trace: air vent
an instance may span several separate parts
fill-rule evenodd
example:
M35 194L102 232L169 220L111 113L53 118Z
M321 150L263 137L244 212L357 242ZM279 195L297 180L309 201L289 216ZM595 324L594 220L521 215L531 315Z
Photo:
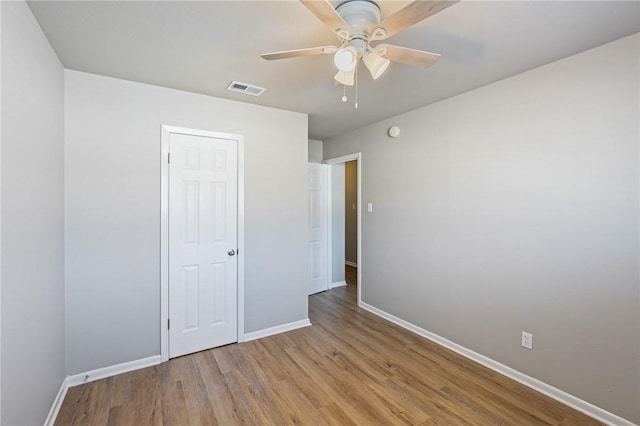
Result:
M261 87L249 84L238 82L233 80L227 88L227 90L254 96L260 96L266 89Z

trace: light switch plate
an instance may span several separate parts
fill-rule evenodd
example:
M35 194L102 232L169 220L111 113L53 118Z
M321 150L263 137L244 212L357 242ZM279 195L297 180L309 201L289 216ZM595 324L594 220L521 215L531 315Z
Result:
M521 346L527 349L532 350L533 339L533 335L530 333L523 331L522 330L521 345Z

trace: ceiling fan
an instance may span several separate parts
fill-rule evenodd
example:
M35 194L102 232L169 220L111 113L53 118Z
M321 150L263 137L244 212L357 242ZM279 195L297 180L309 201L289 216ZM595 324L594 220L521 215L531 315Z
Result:
M334 63L338 70L334 78L339 83L345 86L352 86L356 80L357 66L361 59L375 80L380 77L388 67L391 61L426 68L434 64L441 55L387 44L378 44L374 47L371 43L383 40L394 35L458 2L460 0L416 0L382 21L380 8L373 0L346 0L334 9L328 0L300 0L315 16L334 32L340 42L338 46L332 45L262 54L262 59L273 60L312 55L334 54Z

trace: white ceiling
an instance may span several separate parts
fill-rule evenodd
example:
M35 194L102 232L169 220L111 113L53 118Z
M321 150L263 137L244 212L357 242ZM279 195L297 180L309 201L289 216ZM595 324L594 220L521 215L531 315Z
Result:
M330 55L266 61L261 58L261 53L333 44L338 40L298 1L237 1L144 1L140 2L92 1L30 1L29 5L63 64L67 68L305 113L309 113L309 138L322 140L481 86L640 31L640 1L463 1L385 41L391 44L440 53L440 61L427 70L394 63L379 80L372 81L365 68L360 67L359 108L354 110L352 88L348 89L349 102L341 103L342 89L333 83L334 69ZM225 91L232 79L268 88L260 98ZM409 3L404 1L382 1L383 17Z

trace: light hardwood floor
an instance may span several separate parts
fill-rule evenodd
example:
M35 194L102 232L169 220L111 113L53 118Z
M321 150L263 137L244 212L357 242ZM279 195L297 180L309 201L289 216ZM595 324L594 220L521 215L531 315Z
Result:
M325 425L595 425L599 423L559 403L473 362L356 307L355 269L347 270L347 286L311 296L309 300L309 313L313 326L242 344L234 344L174 359L160 365L82 385L69 389L55 425L287 425L292 424Z

